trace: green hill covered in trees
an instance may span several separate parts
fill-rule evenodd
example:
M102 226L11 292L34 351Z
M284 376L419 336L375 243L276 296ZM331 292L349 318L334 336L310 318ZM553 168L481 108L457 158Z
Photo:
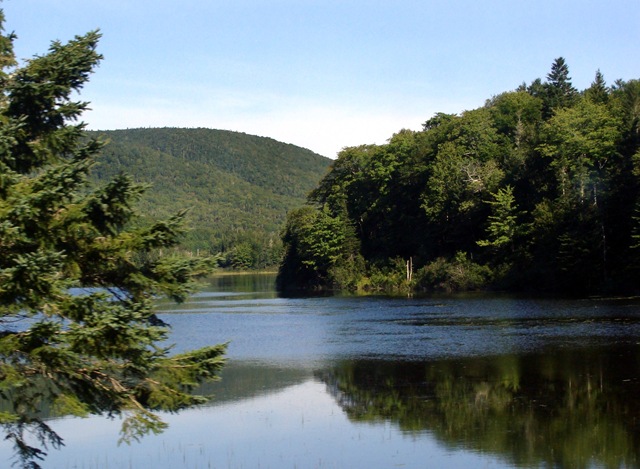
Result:
M482 288L587 293L639 290L640 257L640 80L617 81L609 87L598 70L590 87L580 92L573 86L565 59L557 58L544 81L539 79L489 99L484 106L457 115L440 113L425 122L421 131L400 130L385 145L365 145L344 149L310 197L307 205L290 213L283 238L286 250L279 277L281 288L304 288L456 290Z
M223 252L225 265L236 267L261 267L278 264L282 252L279 234L284 224L287 211L303 203L307 195L326 172L331 160L305 149L271 139L236 132L210 129L155 128L87 132L90 137L98 137L109 142L92 174L96 182L105 181L120 173L129 174L138 182L151 184L138 206L144 219L165 218L185 208L190 208L187 218L190 229L181 245L184 249Z

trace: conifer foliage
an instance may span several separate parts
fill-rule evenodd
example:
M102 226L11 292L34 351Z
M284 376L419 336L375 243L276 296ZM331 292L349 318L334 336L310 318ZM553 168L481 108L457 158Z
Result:
M18 65L11 48L16 37L0 32L0 397L3 401L0 424L15 448L17 465L34 468L45 457L47 448L58 448L64 441L43 418L43 410L56 414L124 416L122 434L124 440L136 439L148 432L159 432L166 426L153 411L175 411L205 400L190 393L202 381L214 379L223 362L224 344L173 356L162 343L168 332L168 326L154 316L152 299L162 294L180 302L193 290L195 278L208 273L214 262L206 258L184 258L167 254L183 232L182 213L144 228L135 223L134 204L145 189L122 174L100 188L90 188L86 180L104 143L84 137L84 124L78 120L88 103L73 100L102 58L96 49L100 36L96 30L65 43L53 42L48 52ZM0 26L5 22L0 10Z

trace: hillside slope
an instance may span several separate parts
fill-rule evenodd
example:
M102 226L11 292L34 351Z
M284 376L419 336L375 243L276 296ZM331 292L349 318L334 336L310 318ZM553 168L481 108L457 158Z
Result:
M277 260L279 253L279 232L283 225L287 211L303 203L307 194L327 172L331 160L302 148L267 138L229 131L206 129L163 128L159 129L135 129L87 132L92 136L98 136L109 142L103 151L100 163L93 172L97 182L106 180L121 172L131 175L136 181L151 184L139 206L144 217L151 219L165 217L185 208L190 208L188 219L191 230L184 242L184 248L227 252L229 263L259 265L265 265Z

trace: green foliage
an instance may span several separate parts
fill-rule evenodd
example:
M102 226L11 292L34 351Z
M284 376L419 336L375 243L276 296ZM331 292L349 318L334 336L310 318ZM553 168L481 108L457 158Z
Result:
M184 208L190 209L184 218L190 228L181 239L180 248L194 252L221 252L223 256L222 266L237 268L262 268L277 265L281 257L282 247L279 236L288 211L302 204L306 196L326 172L330 160L305 149L266 138L228 131L205 129L160 128L156 129L134 129L85 133L88 138L99 138L110 142L103 150L101 160L92 173L92 181L99 183L120 177L120 173L127 173L136 183L149 184L144 197L137 205L145 221L165 218Z
M559 57L554 60L551 70L547 76L547 81L543 89L544 93L545 114L549 116L555 111L562 108L569 107L574 104L578 96L577 90L572 86L568 65L563 57Z
M304 206L289 213L286 225L282 235L286 250L284 260L280 267L278 283L282 289L310 288L314 288L329 285L340 288L352 287L356 284L364 263L359 252L360 246L353 227L343 216L332 214L326 205L319 209L312 206Z
M485 287L489 285L492 278L492 272L489 267L480 265L474 262L463 252L459 252L450 260L443 258L439 258L428 264L421 269L416 273L416 284L419 289L452 292L472 290L477 290Z
M608 103L610 90L606 83L603 75L598 69L594 80L591 85L584 93L585 97L591 102L595 104L604 104Z
M95 50L100 34L94 31L63 44L55 41L46 55L35 57L18 67L12 57L10 36L0 36L1 71L0 130L0 396L10 405L0 415L6 439L14 444L18 464L35 469L48 447L59 448L64 441L43 418L44 409L81 416L89 414L124 415L123 439L128 440L166 427L154 410L173 411L202 402L203 398L191 394L197 384L214 379L223 362L224 345L172 356L162 342L168 335L168 327L154 315L153 300L162 295L181 301L194 290L197 278L209 273L216 259L205 257L183 257L173 254L183 232L184 210L154 223L139 223L134 207L146 187L121 174L95 188L87 184L103 142L84 133L84 124L76 122L88 104L72 100L102 58Z
M403 259L393 258L382 264L379 262L368 267L367 272L367 277L362 279L359 284L360 290L367 291L393 293L405 293L411 292L412 282L407 275L407 264Z
M615 164L617 156L617 146L621 139L621 129L620 120L609 111L605 105L595 104L584 98L574 107L560 110L547 122L543 130L545 142L540 149L543 155L552 159L550 166L555 170L558 190L563 198L577 197L582 202L588 197L588 191L593 201L597 205L598 187L606 173L607 165Z
M285 248L284 267L299 263L323 268L307 270L304 275L281 276L282 286L344 287L369 290L438 289L451 290L485 288L533 289L577 294L637 291L638 285L628 273L638 271L638 207L640 203L640 173L637 155L640 150L640 80L618 81L609 88L599 70L591 87L580 93L573 87L565 59L557 58L544 82L540 79L489 99L483 107L456 115L439 113L426 121L421 132L403 130L392 136L386 145L365 145L344 149L308 200L316 205L305 208L305 220L315 220L327 214L352 231L350 257L361 259L350 267L336 270L342 260L327 270L326 252L289 235L305 225L307 239L335 229L300 219L301 212L291 212L283 240ZM412 259L416 275L408 282L406 263ZM340 237L333 237L337 252ZM339 271L340 282L330 273Z
M487 230L490 239L477 241L478 246L500 248L506 245L512 245L516 234L516 230L518 226L516 213L515 198L513 194L513 187L507 186L498 190L493 196L494 200L488 202L492 207L492 213L488 218L489 224Z

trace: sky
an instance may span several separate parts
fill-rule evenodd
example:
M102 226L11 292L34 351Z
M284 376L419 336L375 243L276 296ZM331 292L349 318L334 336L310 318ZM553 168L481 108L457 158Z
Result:
M334 159L343 147L365 144L382 144L401 129L421 130L423 123L438 112L459 113L482 106L487 99L539 78L544 80L557 56L566 59L575 88L587 89L599 69L609 84L616 80L640 79L640 0L385 0L2 0L6 32L16 32L15 51L19 60L45 54L52 40L64 41L98 28L102 35L98 50L105 57L81 92L81 99L91 102L91 110L82 116L90 129L117 129L147 127L202 127L238 131L295 144Z

